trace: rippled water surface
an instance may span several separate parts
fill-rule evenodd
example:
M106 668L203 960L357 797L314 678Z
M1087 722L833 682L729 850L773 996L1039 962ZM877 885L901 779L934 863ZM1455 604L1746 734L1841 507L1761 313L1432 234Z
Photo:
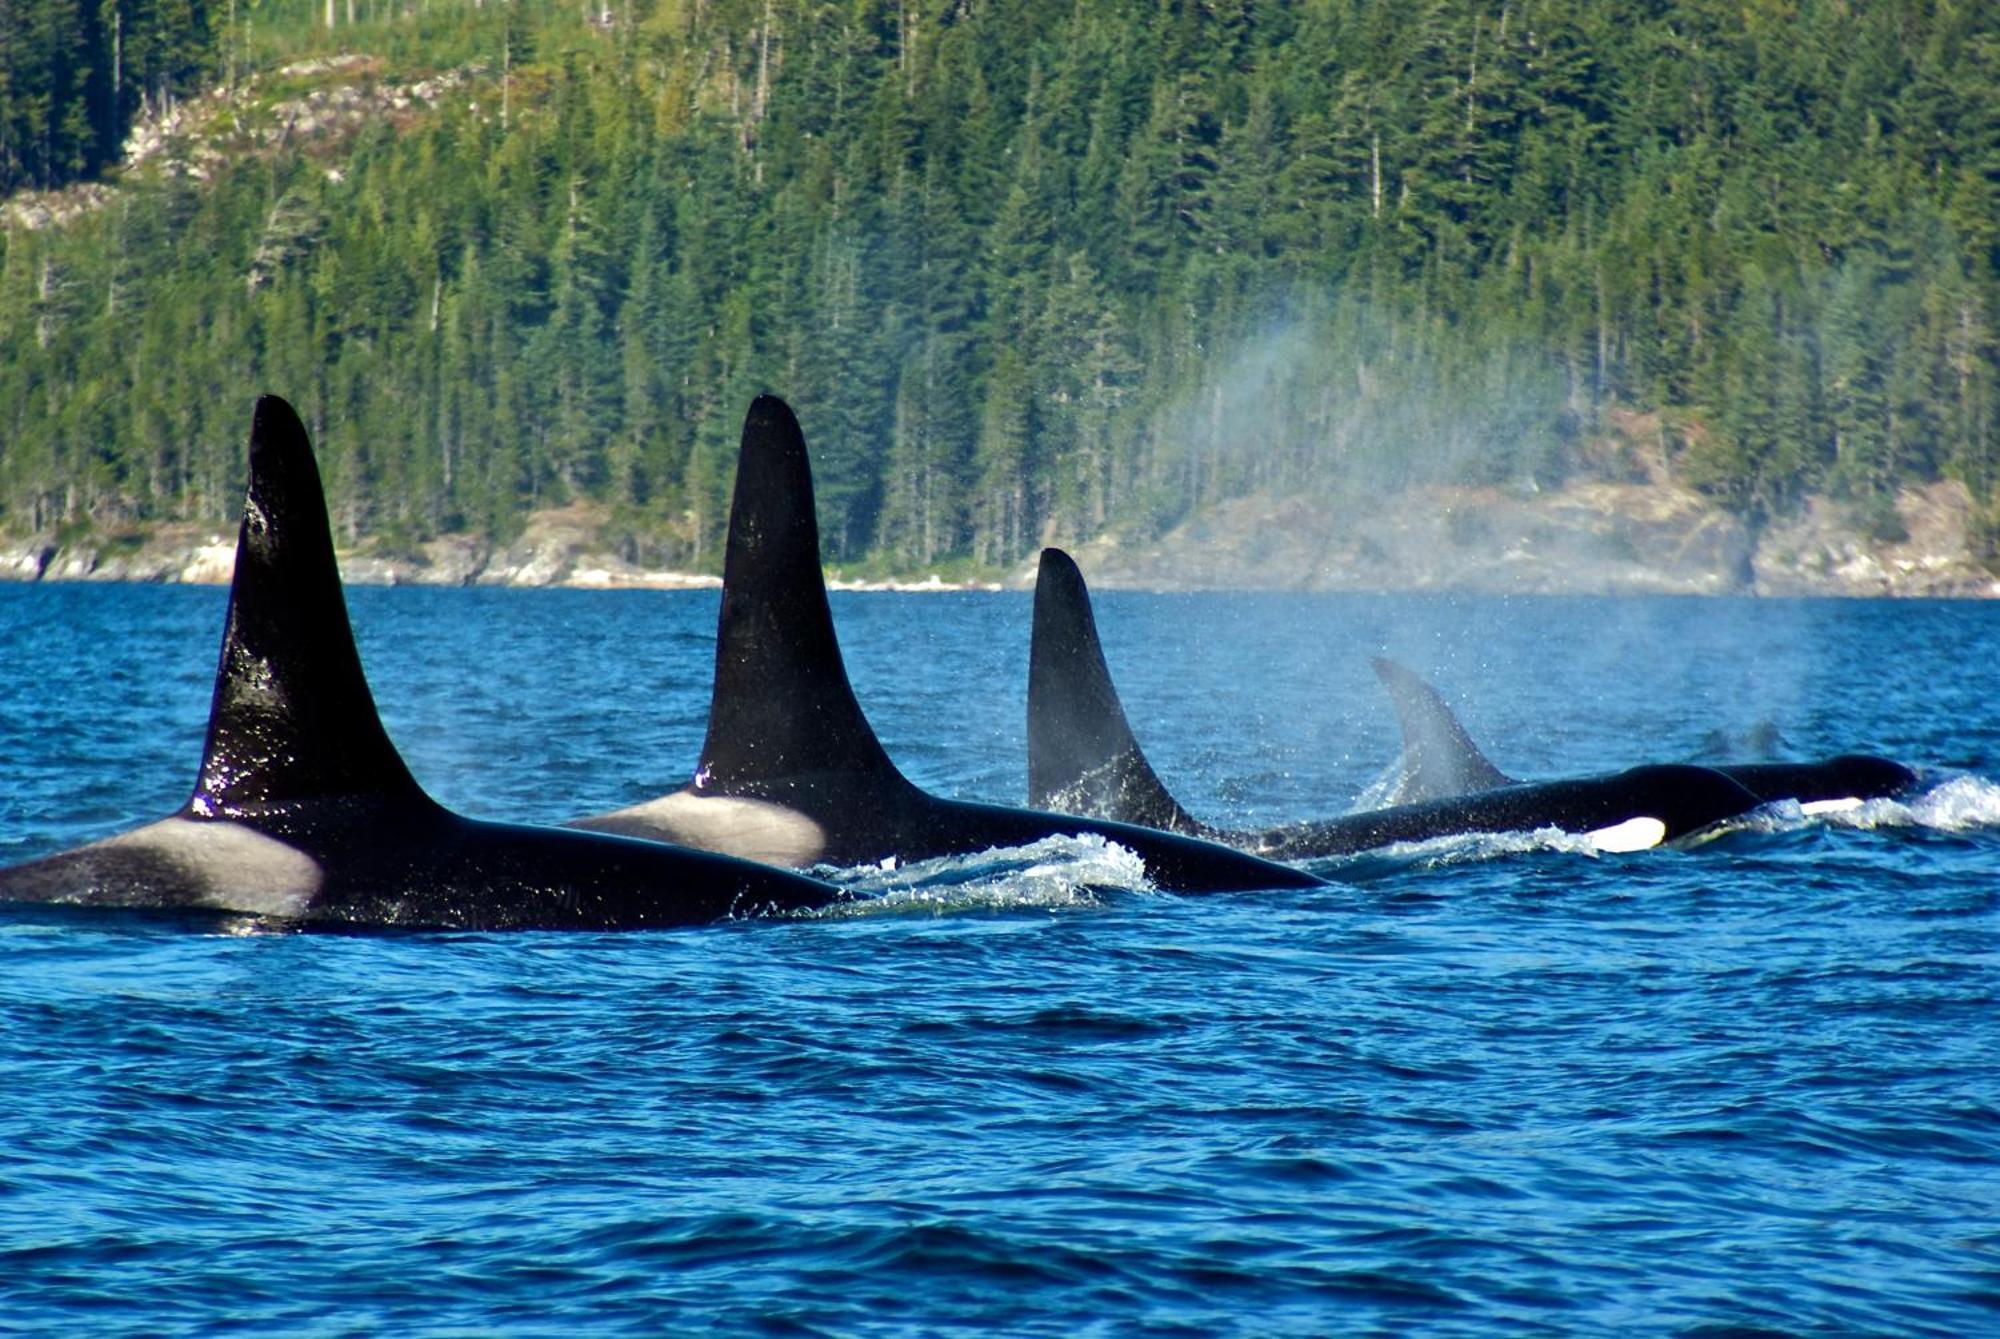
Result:
M703 1327L800 1333L1976 1334L2000 1331L2000 620L2000 605L1118 595L1098 610L1130 714L1161 772L1202 815L1237 824L1340 812L1393 760L1394 729L1366 657L1386 650L1434 677L1503 770L1535 777L1686 757L1772 722L1794 756L1869 748L1928 768L1924 795L1826 822L1777 811L1689 849L1597 857L1544 837L1466 838L1334 863L1321 893L1166 897L1119 851L1070 840L937 865L839 873L879 902L823 919L630 934L236 934L226 925L51 908L0 908L0 1326L75 1331L687 1332ZM555 821L678 786L704 733L715 594L360 590L349 598L384 717L419 778L448 804L480 816ZM220 631L220 590L0 585L0 864L33 857L171 812L192 785ZM1022 795L1027 596L835 596L855 684L889 750L921 784L970 799Z

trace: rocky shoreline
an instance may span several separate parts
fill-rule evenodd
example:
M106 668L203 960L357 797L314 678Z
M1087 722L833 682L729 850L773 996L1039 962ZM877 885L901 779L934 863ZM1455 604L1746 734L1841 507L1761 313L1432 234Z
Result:
M468 534L444 536L391 555L364 546L337 550L343 582L365 586L415 585L605 589L695 589L720 587L720 575L643 567L625 560L603 544L605 516L588 504L534 512L519 538L502 546ZM95 581L167 584L227 584L233 575L235 532L183 524L164 524L143 532L106 536L91 534L66 544L53 535L0 539L0 581ZM1000 589L1000 583L946 583L934 574L906 579L828 581L834 589L917 591L975 588Z
M1813 498L1795 516L1758 530L1678 485L1578 481L1545 492L1463 487L1420 490L1360 515L1342 515L1308 499L1245 498L1227 503L1154 540L1134 543L1110 535L1074 544L1061 536L1096 587L1166 590L1253 589L1368 591L1456 591L1505 594L1633 594L1992 598L2000 595L2000 580L1970 557L1966 542L1973 506L1964 487L1947 481L1905 491L1896 505L1902 539L1870 539L1837 502ZM588 504L534 513L519 539L503 545L464 535L445 536L390 555L364 547L340 553L342 575L349 584L674 589L719 586L716 575L640 567L618 556L603 542L604 516ZM141 535L88 536L63 545L52 535L0 540L0 580L226 583L233 563L234 535L209 526L161 525ZM947 581L927 572L890 580L830 580L835 589L928 591L1032 587L1036 566L1031 559L991 581Z
M1831 499L1811 498L1795 516L1756 529L1688 489L1670 484L1579 481L1552 490L1447 487L1418 490L1366 512L1338 514L1311 500L1254 498L1231 501L1153 541L1133 545L1108 536L1078 545L1074 554L1095 586L1164 589L1278 589L1364 591L1455 591L1496 594L1711 595L1960 598L2000 598L2000 580L1971 557L1967 542L1974 506L1964 486L1947 481L1907 490L1897 500L1901 539L1871 539L1859 529L1848 509Z

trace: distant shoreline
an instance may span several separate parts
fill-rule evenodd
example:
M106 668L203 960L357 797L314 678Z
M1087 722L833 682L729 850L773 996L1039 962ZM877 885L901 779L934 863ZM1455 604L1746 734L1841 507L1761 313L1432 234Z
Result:
M1249 497L1221 503L1154 539L1136 541L1110 535L1074 542L1060 538L1097 589L1509 594L1814 596L2000 599L2000 581L1968 552L1974 507L1963 485L1947 481L1904 490L1896 502L1896 535L1866 534L1840 502L1809 498L1794 515L1756 527L1682 487L1666 483L1577 480L1556 488L1436 487L1348 510L1321 499ZM390 554L366 544L340 553L343 580L357 586L419 585L618 590L713 589L721 584L716 574L641 566L613 553L602 509L584 503L533 513L518 538L503 544L464 534L441 536ZM0 580L225 584L234 559L234 530L172 522L140 533L83 536L59 545L54 535L0 539ZM828 567L829 589L912 593L1033 588L1037 558L1031 554L1007 568L948 578L933 569L854 577Z
M1093 580L1094 590L1176 594L1210 593L1413 594L1536 597L1570 596L1782 599L1791 598L1935 600L2000 599L2000 580L1957 586L1898 589L1871 582L1768 585L1690 589L1665 581L1582 581L1569 588L1542 583L1511 585L1500 582L1373 584L1347 580L1322 584L1213 582L1198 584L1170 579L1149 579L1123 571ZM458 589L637 591L719 590L723 580L712 574L659 571L611 574L588 569L547 580L439 581L420 573L383 573L377 560L362 558L360 574L347 575L343 564L344 586L378 588L421 586ZM939 594L1033 590L1033 568L1003 580L945 580L938 576L853 579L826 574L827 590L842 593ZM28 574L0 565L0 582L17 585L50 584L227 586L231 572L196 562L200 573L155 575L122 570Z

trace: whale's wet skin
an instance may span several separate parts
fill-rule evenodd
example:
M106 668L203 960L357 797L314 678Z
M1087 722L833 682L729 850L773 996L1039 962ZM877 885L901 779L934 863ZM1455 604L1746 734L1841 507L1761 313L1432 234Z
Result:
M287 401L269 394L256 401L249 441L247 483L211 709L192 794L174 816L68 850L0 866L0 901L193 913L203 911L316 925L478 930L655 928L828 907L849 897L831 886L758 864L647 842L467 818L438 805L411 775L379 719L346 612L319 474L305 426Z
M1448 837L1313 866L1343 882L1321 890L1169 897L1117 849L1082 840L830 875L873 901L804 919L647 933L304 935L95 909L0 907L0 1239L7 1323L29 1330L183 1330L224 1320L257 1330L751 1329L1311 1333L1987 1333L2000 1314L2000 785L2000 715L1990 683L2000 606L1937 604L1150 596L1098 591L1098 618L1132 724L1191 809L1241 827L1316 815L1377 781L1400 747L1366 657L1385 652L1456 691L1452 705L1510 773L1549 775L1695 757L1710 737L1775 721L1790 757L1873 751L1927 768L1922 792L1817 817L1779 804L1689 848L1610 854L1563 832ZM347 601L390 736L427 789L451 808L536 823L615 807L657 786L657 759L694 757L706 726L715 595L353 589ZM75 847L184 800L208 711L221 590L0 585L0 865ZM952 798L1018 802L1024 794L1027 595L832 596L856 696L913 782Z

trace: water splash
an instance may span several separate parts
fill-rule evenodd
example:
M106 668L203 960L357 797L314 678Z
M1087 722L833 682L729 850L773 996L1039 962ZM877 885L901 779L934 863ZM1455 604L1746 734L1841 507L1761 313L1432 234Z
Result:
M1944 831L1960 831L2000 827L2000 783L1975 775L1956 775L1922 793L1905 805L1883 802L1891 816L1897 808L1906 811L1915 823ZM1881 819L1871 820L1868 805L1853 816L1855 827L1886 825Z
M1809 809L1792 800L1770 804L1726 826L1726 830L1759 833L1784 833L1818 825L1862 830L1924 828L1945 832L1961 832L2000 828L2000 784L1978 775L1950 775L1910 797L1873 799L1840 809Z
M2000 829L2000 782L1973 775L1958 774L1945 777L1913 796L1858 801L1842 805L1802 805L1794 800L1776 801L1668 844L1687 850L1736 834L1772 835L1827 828L1862 830L1924 828L1948 833ZM1562 852L1593 857L1620 853L1624 848L1606 838L1611 833L1575 834L1552 828L1498 833L1460 833L1417 842L1397 843L1352 856L1314 863L1315 872L1349 878L1388 872L1442 868L1525 855Z
M1458 833L1412 842L1399 842L1354 855L1311 864L1309 868L1325 876L1365 881L1388 874L1482 863L1510 857L1550 853L1573 854L1596 858L1606 853L1589 835L1567 832L1553 826L1530 830Z
M1366 812L1390 806L1398 802L1396 797L1406 782L1408 774L1404 759L1399 755L1369 782L1359 793L1349 808L1350 813Z
M821 867L813 872L865 899L817 914L838 917L919 912L933 914L968 911L1097 905L1105 892L1153 892L1140 856L1100 835L1052 836L1029 844L906 863L891 858L880 863L846 868Z

